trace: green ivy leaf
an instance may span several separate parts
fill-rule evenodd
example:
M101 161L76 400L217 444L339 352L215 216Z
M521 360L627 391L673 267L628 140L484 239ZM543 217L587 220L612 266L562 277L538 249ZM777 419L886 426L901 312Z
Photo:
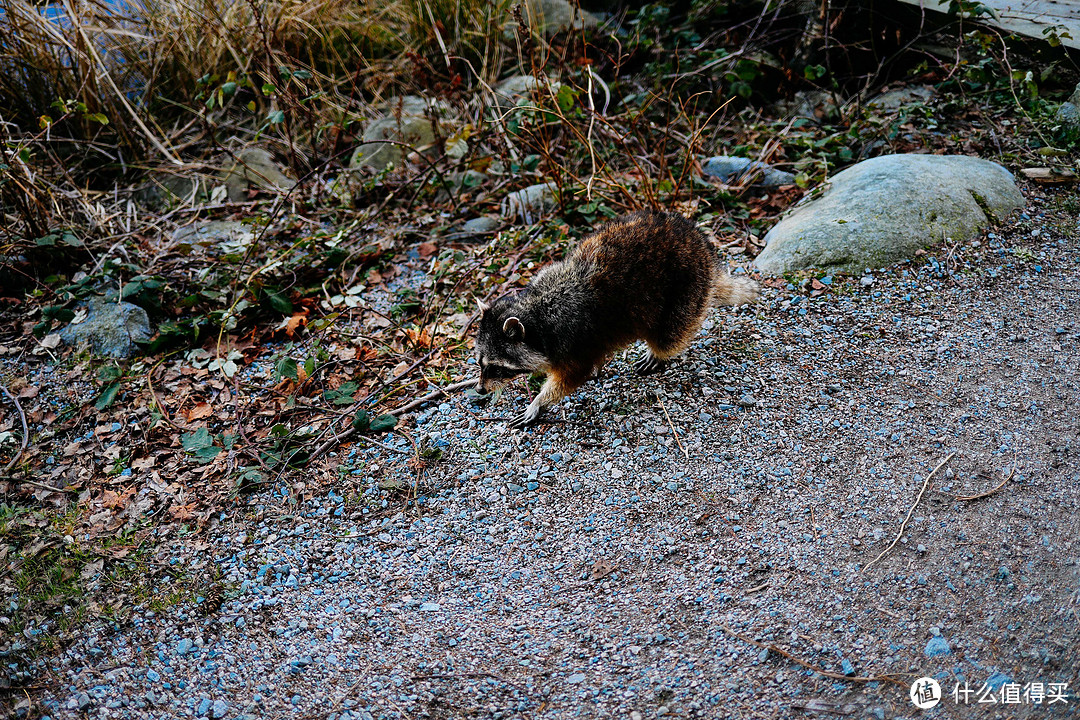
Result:
M121 386L121 382L111 382L105 385L101 393L94 404L95 408L100 411L105 409L111 405L115 400Z
M360 432L366 431L371 426L371 418L368 411L361 409L356 412L351 423L352 427L356 430Z
M338 389L332 389L324 391L324 399L337 405L347 405L355 402L354 394L358 388L355 382L343 383Z
M373 432L379 432L388 431L394 428L398 422L398 418L392 415L384 414L375 417L371 421L369 429Z
M276 311L283 314L291 314L293 310L293 305L286 295L277 292L266 295L266 300L270 307Z
M275 368L275 373L277 378L282 379L289 378L287 379L297 380L299 379L297 363L295 359L287 357L283 357L277 361Z
M181 437L182 446L193 458L202 463L210 463L223 449L213 445L214 438L204 426L192 433L184 433Z

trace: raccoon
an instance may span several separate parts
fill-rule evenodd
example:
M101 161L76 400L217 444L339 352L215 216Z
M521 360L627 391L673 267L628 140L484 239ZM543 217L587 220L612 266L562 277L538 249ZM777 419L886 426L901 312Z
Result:
M661 372L670 359L687 349L713 304L738 305L755 301L759 286L748 277L732 277L720 268L713 248L692 222L677 214L642 211L617 218L582 241L568 259L545 267L524 290L500 297L490 305L479 302L481 313L476 345L480 371L479 388L485 392L495 391L519 374L539 371L547 375L545 384L526 410L511 421L510 427L521 428L535 423L543 409L575 390L601 368L616 350L643 339L649 349L633 365L639 375Z

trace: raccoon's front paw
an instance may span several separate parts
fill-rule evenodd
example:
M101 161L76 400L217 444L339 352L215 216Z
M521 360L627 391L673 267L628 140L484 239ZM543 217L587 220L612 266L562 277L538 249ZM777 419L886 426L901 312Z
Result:
M633 364L634 369L637 374L644 376L655 374L663 371L667 367L667 362L656 358L651 352L647 352Z
M521 429L533 425L538 419L540 415L540 408L535 408L530 405L525 411L509 422L509 427L516 429Z

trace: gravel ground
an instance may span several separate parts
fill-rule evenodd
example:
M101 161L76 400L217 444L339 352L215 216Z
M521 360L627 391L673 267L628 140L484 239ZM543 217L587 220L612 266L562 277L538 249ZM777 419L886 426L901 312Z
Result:
M178 547L172 561L194 573L219 573L227 594L216 612L192 602L139 613L123 627L95 627L47 663L55 683L44 699L53 718L350 718L805 717L807 704L858 717L1062 717L1080 715L1080 516L1080 244L1076 218L1043 211L1037 199L1015 224L978 242L859 278L824 278L825 292L810 298L812 287L768 288L757 307L719 311L685 358L659 377L636 378L624 357L551 413L561 421L514 433L487 414L510 417L528 401L520 384L508 390L496 408L477 408L461 395L426 408L406 424L412 437L446 453L423 472L410 508L396 482L414 483L410 441L392 434L383 446L345 448L302 488L252 495L244 511L220 518L202 554ZM920 675L937 678L947 696L957 686L997 688L998 704L946 700L925 714L908 701L908 685ZM1003 691L1067 682L1067 702L1001 704ZM866 568L896 537L932 470L944 460L890 553ZM773 647L845 679L824 677L763 646Z

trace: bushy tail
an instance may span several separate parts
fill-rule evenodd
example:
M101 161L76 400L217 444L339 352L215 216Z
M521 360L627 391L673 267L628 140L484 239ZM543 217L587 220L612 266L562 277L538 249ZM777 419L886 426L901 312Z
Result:
M748 276L733 276L724 271L720 271L714 286L712 299L714 305L720 305L737 306L754 302L758 299L760 292L758 284Z

